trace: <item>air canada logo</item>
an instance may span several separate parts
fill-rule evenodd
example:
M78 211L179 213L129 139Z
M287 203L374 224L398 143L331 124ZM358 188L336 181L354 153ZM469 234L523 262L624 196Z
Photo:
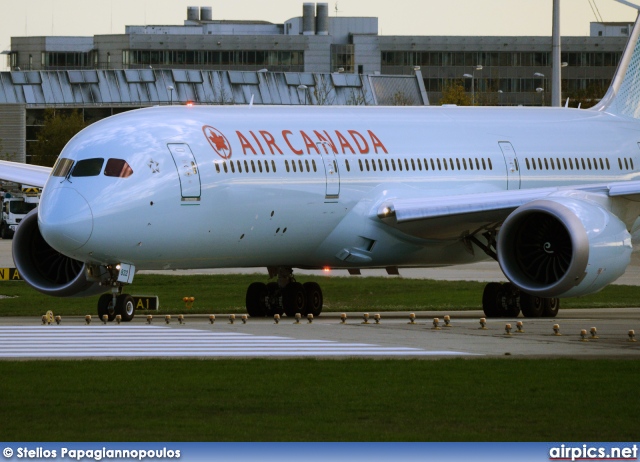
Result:
M220 157L224 159L228 159L231 157L232 151L231 147L226 137L218 130L210 126L205 125L202 128L204 134L213 149Z

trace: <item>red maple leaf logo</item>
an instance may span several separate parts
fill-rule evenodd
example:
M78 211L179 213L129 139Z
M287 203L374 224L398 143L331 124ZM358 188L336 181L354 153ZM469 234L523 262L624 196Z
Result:
M232 150L228 141L224 134L218 130L210 126L205 125L202 128L204 134L213 149L221 158L226 159L230 159Z
M217 150L228 150L228 145L227 147L226 141L223 137L218 135L213 132L210 132L209 139L215 146Z

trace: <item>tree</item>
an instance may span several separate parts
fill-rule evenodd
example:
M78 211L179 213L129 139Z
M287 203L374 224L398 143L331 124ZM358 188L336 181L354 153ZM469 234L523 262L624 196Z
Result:
M13 153L5 152L2 143L2 139L0 139L0 160L15 161L17 157L17 153Z
M472 101L465 91L464 87L460 81L454 81L444 87L440 104L454 104L460 106L468 106L472 105Z
M76 110L74 110L68 114L57 112L53 109L46 109L44 119L44 124L37 136L37 141L33 147L31 159L32 164L47 166L53 166L63 148L74 135L87 126L83 119L82 114Z
M579 107L583 109L589 108L597 104L605 94L607 89L601 85L593 84L588 86L584 89L580 89L573 92L569 93L569 107L575 108Z

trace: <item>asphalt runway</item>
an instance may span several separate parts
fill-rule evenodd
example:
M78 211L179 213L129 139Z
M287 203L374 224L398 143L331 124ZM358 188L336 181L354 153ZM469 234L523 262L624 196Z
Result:
M239 358L262 357L276 358L305 357L339 358L350 357L436 358L449 357L519 357L640 358L640 342L631 342L627 333L632 329L640 333L640 309L578 309L563 311L556 319L490 319L483 330L480 325L481 311L451 312L451 327L444 327L444 312L416 312L416 324L410 324L409 313L381 313L381 323L376 325L371 312L366 325L362 314L350 314L344 324L336 313L327 313L309 323L305 318L298 323L284 316L277 325L272 319L250 317L244 325L238 317L232 325L226 315L217 315L213 325L207 316L195 315L186 316L184 324L180 324L174 315L167 325L163 313L157 313L149 324L145 315L139 315L130 323L100 323L95 316L88 326L82 316L62 319L61 325L43 325L37 318L0 318L0 359L134 358L157 357ZM433 317L439 317L441 329L433 329ZM516 321L523 322L523 333L517 332ZM504 331L507 322L513 327L510 336ZM591 337L590 329L596 327L597 339ZM555 335L553 325L558 323L560 335ZM587 331L586 342L580 334L582 329Z
M627 333L634 329L640 338L640 309L561 309L556 319L489 319L485 330L480 328L481 311L451 312L418 312L416 324L409 324L409 313L381 313L381 324L376 324L372 312L368 323L364 323L363 313L350 313L344 325L336 313L325 313L310 324L305 318L298 324L284 316L278 325L271 319L250 318L245 325L238 314L234 324L229 323L228 314L218 314L215 323L211 324L208 316L188 315L184 324L179 324L175 315L169 325L164 322L165 312L156 313L149 325L145 314L139 313L131 323L110 323L103 325L94 315L91 324L87 325L84 317L67 317L60 324L44 325L38 317L0 317L0 359L127 358L165 357L236 358L266 357L273 358L308 357L336 358L353 357L431 358L456 357L523 357L640 358L640 342L631 342ZM405 277L442 279L503 280L495 263L480 263L460 268L412 270ZM12 267L10 241L0 241L0 267ZM639 265L633 265L624 277L637 285ZM443 327L445 314L451 315L451 327ZM433 329L434 317L439 318L441 329ZM561 335L554 335L553 324L559 324ZM520 320L523 324L523 333L517 332L516 324ZM513 328L510 335L504 331L507 323ZM594 326L597 333L597 340L589 332ZM582 329L588 331L584 341L580 334Z

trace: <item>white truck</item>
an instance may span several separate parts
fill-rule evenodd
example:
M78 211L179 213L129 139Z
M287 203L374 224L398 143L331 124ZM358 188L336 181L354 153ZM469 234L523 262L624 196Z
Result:
M2 198L2 215L0 225L0 237L3 239L11 239L13 236L19 224L26 215L32 210L37 207L40 198L39 191L30 188L19 192L5 192Z

